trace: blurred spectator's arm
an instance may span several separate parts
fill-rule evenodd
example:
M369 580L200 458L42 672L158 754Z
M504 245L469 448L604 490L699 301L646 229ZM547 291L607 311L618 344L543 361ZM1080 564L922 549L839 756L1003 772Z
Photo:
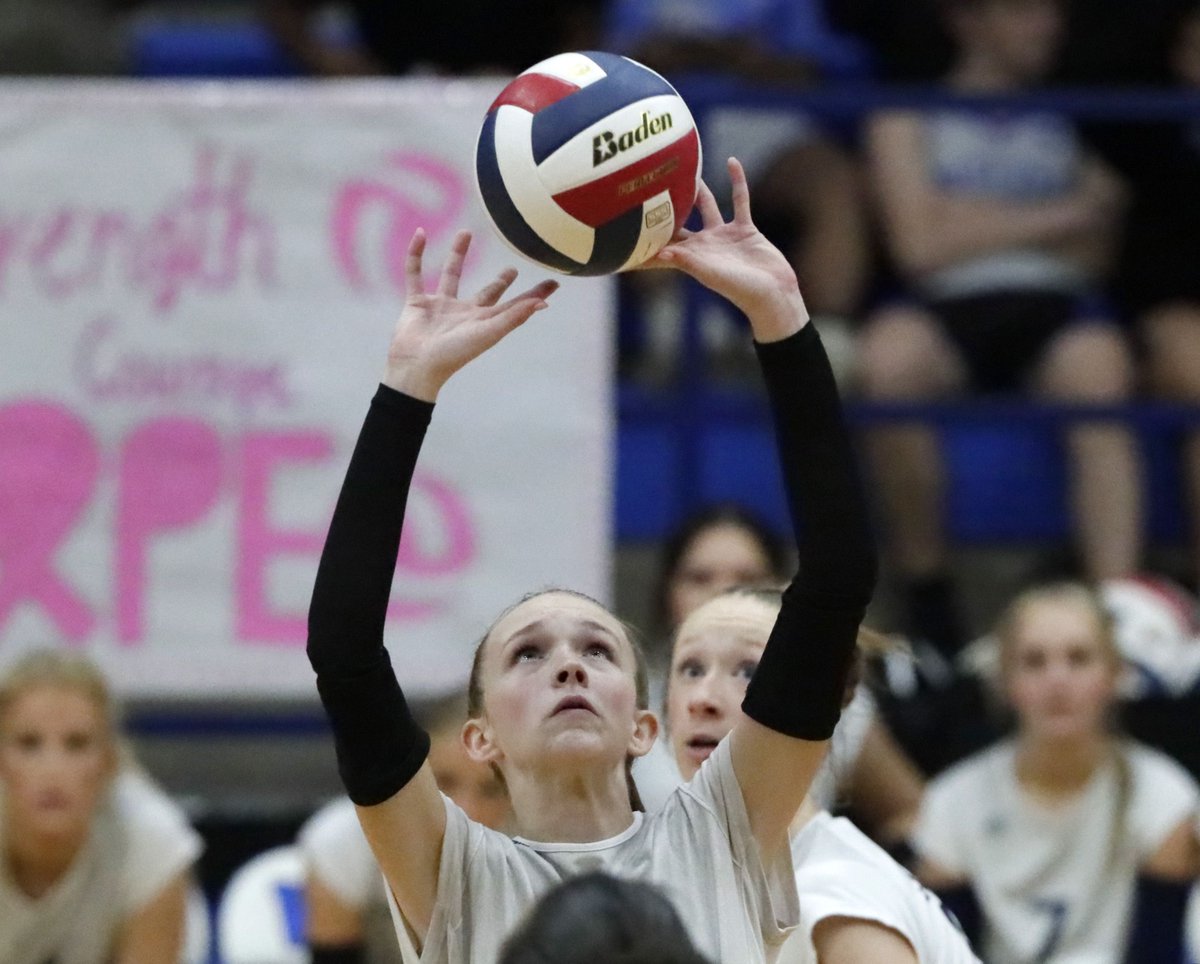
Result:
M1094 229L1070 234L1057 244L1050 245L1051 250L1081 267L1089 277L1105 276L1113 266L1119 244L1121 231L1121 218L1127 206L1127 189L1114 170L1097 156L1090 156L1084 163L1079 190L1093 199L1102 216Z
M315 9L320 6L320 0L260 0L261 17L288 53L308 72L322 76L360 76L386 73L385 68L363 48L329 43L321 38L315 28Z
M1200 875L1200 843L1197 839L1193 821L1190 817L1180 823L1172 830L1140 869L1141 873L1147 876L1168 880L1181 881L1189 881Z
M1097 182L1087 178L1078 190L1063 199L1030 203L960 197L940 189L928 178L922 119L916 113L891 113L871 118L868 128L868 155L870 175L880 205L884 228L894 258L903 271L917 275L957 263L970 257L1012 247L1035 245L1049 247L1110 226L1114 201Z
M888 846L908 840L914 828L924 788L924 781L919 771L904 753L878 718L870 725L851 774L850 800L855 809L870 827L874 836Z
M179 960L184 943L187 897L191 880L189 872L184 870L171 880L122 925L112 961L116 964L146 964L150 962Z
M362 917L359 909L349 905L315 874L311 872L306 879L305 900L307 911L306 937L315 962L321 960L322 954L330 959L349 960L360 958L364 939ZM341 955L335 958L333 954Z

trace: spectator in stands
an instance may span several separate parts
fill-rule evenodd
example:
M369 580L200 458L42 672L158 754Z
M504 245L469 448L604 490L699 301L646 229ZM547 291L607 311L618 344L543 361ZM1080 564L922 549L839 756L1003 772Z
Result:
M658 887L638 881L616 879L602 873L588 873L568 880L546 894L523 925L505 943L498 964L573 964L585 961L591 964L706 964L706 959L695 949L674 907Z
M116 708L105 681L93 665L80 656L45 649L22 658L0 679L0 959L7 964L127 964L178 961L182 953L192 866L201 850L201 841L180 810L135 766L120 743Z
M755 192L759 227L788 257L801 282L809 309L825 340L837 373L841 365L837 337L860 309L870 275L871 247L862 169L848 143L851 135L792 110L739 107L709 112L704 134L706 155L716 164L733 152L744 160ZM714 73L751 85L803 90L833 78L862 77L870 69L861 45L829 28L820 0L759 0L738 3L716 0L612 0L608 20L608 48L651 66L673 81L688 73ZM626 295L647 302L645 288L664 283L663 274L625 278Z
M1129 344L1100 294L1123 208L1123 186L1107 168L1084 150L1071 123L1059 115L1034 110L940 108L884 111L868 120L869 161L890 254L903 281L902 297L875 310L862 332L859 360L862 392L870 401L923 402L962 396L966 391L1026 391L1042 399L1064 403L1123 403L1134 389L1134 366ZM935 432L923 423L895 423L869 431L867 440L889 536L892 566L902 582L907 633L950 655L966 641L951 580L942 515L943 472ZM1131 434L1121 426L1095 421L1081 423L1065 432L1072 473L1071 498L1083 570L1096 579L1130 574L1141 562L1142 517L1139 460ZM1063 16L1058 0L943 0L944 12L956 44L956 59L945 79L949 91L966 95L1014 94L1034 87L1051 70L1062 34Z
M1130 313L1137 318L1143 346L1147 390L1161 399L1200 405L1200 151L1200 125L1194 116L1171 122L1135 123L1109 126L1105 143L1108 155L1131 184L1132 203L1120 262L1119 285ZM1200 5L1195 4L1179 19L1163 60L1165 78L1182 91L1200 92ZM1192 519L1193 568L1187 581L1200 586L1200 431L1188 435L1184 449L1184 468Z
M665 540L653 602L658 640L664 640L669 662L671 641L685 618L709 600L735 587L782 587L786 582L789 562L779 537L752 511L736 503L718 503L687 516ZM851 800L855 814L882 843L893 847L908 838L924 786L921 775L897 744L879 715L870 691L862 684L844 710L832 741L831 762L816 778L809 794L823 807L834 808L845 798ZM637 763L634 770L644 800L650 804L660 796L655 787L680 780L664 738L660 740L650 754ZM665 706L660 647L651 650L657 677L652 705Z
M1041 584L1015 598L997 628L1003 689L1017 719L1015 735L953 767L929 783L913 842L920 859L918 873L968 925L973 916L982 929L982 958L997 964L1063 964L1067 962L1156 964L1182 961L1182 922L1188 887L1198 868L1195 823L1200 790L1182 767L1163 754L1112 734L1109 723L1122 662L1106 610L1096 592L1078 583Z
M300 830L299 844L306 863L307 940L311 950L313 964L359 964L366 961L400 961L400 952L391 923L382 875L360 827L352 802L343 796L322 807ZM465 692L439 697L421 709L418 721L431 737L429 760L439 789L463 809L469 818L494 829L504 829L509 817L509 803L506 790L497 772L468 758L460 733L467 717Z
M492 73L514 74L559 51L594 48L604 0L516 0L501 6L482 0L457 0L453 3L400 4L394 0L351 0L349 5L360 42L352 45L326 38L319 28L320 0L260 0L263 18L285 48L307 72L320 76L395 75L427 72L451 74Z

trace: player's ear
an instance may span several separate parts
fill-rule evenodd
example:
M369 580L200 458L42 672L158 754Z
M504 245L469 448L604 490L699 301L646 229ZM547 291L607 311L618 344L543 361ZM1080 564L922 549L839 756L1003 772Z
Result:
M659 722L655 714L648 710L638 710L635 715L633 731L628 748L629 755L636 758L643 756L650 751L659 732Z
M471 718L464 724L462 732L462 740L468 755L474 762L484 764L497 764L503 760L503 753L495 743L490 728L483 719Z

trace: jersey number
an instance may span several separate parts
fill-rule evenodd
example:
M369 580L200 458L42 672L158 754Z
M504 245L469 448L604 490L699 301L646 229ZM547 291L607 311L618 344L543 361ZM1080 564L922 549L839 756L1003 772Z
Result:
M1062 937L1068 909L1066 901L1045 898L1031 899L1029 904L1038 914L1048 914L1050 921L1048 933L1035 959L1036 964L1045 964L1054 954Z

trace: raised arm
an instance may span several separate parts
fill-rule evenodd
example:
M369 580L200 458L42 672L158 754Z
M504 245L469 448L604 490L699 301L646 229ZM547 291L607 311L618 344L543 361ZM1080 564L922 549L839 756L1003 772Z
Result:
M503 303L497 303L517 275L506 270L472 299L459 299L458 286L471 235L459 232L434 293L425 294L421 278L425 233L418 231L411 240L406 263L407 298L390 343L384 379L372 402L345 477L319 565L309 613L308 657L317 675L317 687L333 730L340 774L376 858L407 921L421 941L429 924L437 886L438 862L445 829L445 811L426 757L430 740L411 717L383 644L384 623L399 545L407 495L421 445L438 393L448 378L542 308L558 283L546 281Z
M676 266L734 304L750 321L768 390L800 558L800 571L785 592L782 609L742 706L748 719L737 725L730 736L733 762L755 837L765 858L786 842L786 832L823 758L838 717L859 626L873 590L877 564L868 515L829 362L803 302L795 274L784 256L752 224L746 176L735 159L728 162L733 191L734 219L725 223L711 193L703 186L698 202L703 224L700 232L684 232L656 257L656 264Z

